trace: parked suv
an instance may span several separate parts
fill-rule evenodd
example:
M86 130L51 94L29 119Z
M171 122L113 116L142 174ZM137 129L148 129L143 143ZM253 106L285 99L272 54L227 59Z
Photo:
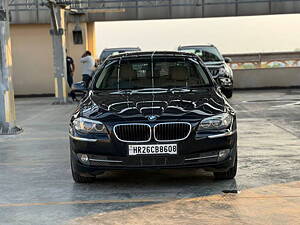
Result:
M218 87L202 61L194 54L175 52L141 52L139 53L127 53L110 57L98 68L88 89L81 83L75 84L73 90L82 91L86 93L71 118L69 131L72 175L75 182L91 182L101 173L112 170L180 168L201 168L214 172L214 176L218 179L230 179L235 177L237 168L237 134L236 113Z
M231 62L231 59L226 57L224 58L220 53L217 48L213 45L197 45L195 46L182 46L178 47L178 51L183 52L193 53L199 56L203 61L210 71L212 75L217 82L221 87L221 89L224 94L227 98L231 98L232 97L233 87L233 74L232 70L228 64L226 64Z
M128 47L124 48L107 48L103 50L99 57L99 63L105 62L103 61L108 57L112 55L119 54L127 52L135 52L140 51L142 50L138 47Z

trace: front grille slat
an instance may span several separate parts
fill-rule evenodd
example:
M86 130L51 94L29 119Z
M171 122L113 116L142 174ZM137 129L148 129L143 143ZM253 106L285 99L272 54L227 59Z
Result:
M119 124L121 125L116 125L114 128L114 133L117 138L121 141L128 142L146 142L150 140L151 138L151 128L149 125L145 124Z
M158 124L154 126L154 137L156 141L175 141L182 140L187 138L191 131L191 126L189 123L181 122L175 122L173 123L166 123Z
M154 134L154 139L159 142L170 141L174 141L183 140L187 138L191 131L191 124L186 122L171 122L169 123L161 123L157 124L152 128L147 124L119 124L114 127L114 133L117 138L121 141L126 142L147 142L151 140L151 132L153 128Z
M135 136L135 140L136 139L140 138L137 136L136 128L136 125L133 125L132 128L133 133L132 131L133 135L134 138ZM128 130L129 127L127 127L128 133L127 139L130 140L129 134L130 132L129 128Z

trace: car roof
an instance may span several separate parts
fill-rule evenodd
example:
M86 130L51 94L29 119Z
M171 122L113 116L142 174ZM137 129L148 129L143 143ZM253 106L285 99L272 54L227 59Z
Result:
M185 48L191 48L206 47L216 47L212 44L201 44L199 45L191 45L179 46L178 49Z
M118 48L106 48L102 50L104 51L112 51L127 50L141 50L140 47L122 47Z
M198 56L192 53L188 53L175 51L142 51L140 52L128 52L112 56L109 57L109 59L127 58L136 57L143 57L160 56L167 56L184 57L188 57L199 58Z

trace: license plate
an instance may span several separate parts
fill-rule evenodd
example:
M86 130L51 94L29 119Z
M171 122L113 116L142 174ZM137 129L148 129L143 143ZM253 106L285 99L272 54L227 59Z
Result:
M177 155L177 144L162 144L158 145L129 145L129 154L130 156L139 155L157 155L166 154L173 155Z

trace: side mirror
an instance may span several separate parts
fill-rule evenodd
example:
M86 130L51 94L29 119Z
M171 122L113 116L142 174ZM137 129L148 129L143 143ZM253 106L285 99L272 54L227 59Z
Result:
M232 59L228 57L225 57L224 59L226 63L231 63L232 61Z

